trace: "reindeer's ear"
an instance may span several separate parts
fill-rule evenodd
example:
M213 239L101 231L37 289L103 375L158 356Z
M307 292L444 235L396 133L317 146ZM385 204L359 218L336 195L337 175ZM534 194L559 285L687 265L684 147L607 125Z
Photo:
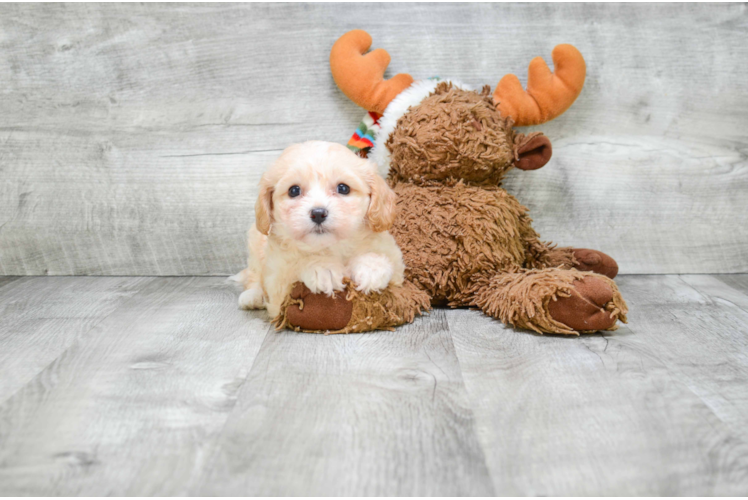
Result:
M527 136L519 136L518 140L515 144L515 155L514 166L523 170L534 170L543 167L550 159L552 155L552 148L550 140L545 136L541 134L533 135Z
M268 235L270 231L270 227L273 220L272 215L273 207L272 198L274 190L274 186L269 181L266 175L263 175L260 185L259 195L255 205L255 223L258 230L264 235Z
M369 206L366 217L370 227L375 232L381 232L386 231L391 228L394 223L396 212L396 195L392 189L388 186L382 177L372 172L369 178L369 183L371 190Z

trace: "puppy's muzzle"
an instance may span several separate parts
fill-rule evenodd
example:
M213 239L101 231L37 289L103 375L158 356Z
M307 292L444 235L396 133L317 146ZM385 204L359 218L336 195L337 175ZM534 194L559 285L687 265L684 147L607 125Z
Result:
M328 211L324 208L313 208L310 212L310 216L312 220L315 224L320 225L325 221L328 216Z

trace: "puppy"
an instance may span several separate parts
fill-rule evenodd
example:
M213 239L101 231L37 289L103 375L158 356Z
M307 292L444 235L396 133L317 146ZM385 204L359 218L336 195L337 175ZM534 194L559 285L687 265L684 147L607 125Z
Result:
M400 285L403 281L404 265L401 252L394 239L387 231L392 226L395 216L395 194L378 174L375 164L359 157L343 145L319 141L310 141L288 147L261 179L259 196L255 206L255 224L248 232L249 252L248 267L234 278L243 284L245 291L239 296L239 306L244 309L266 308L270 317L275 317L294 282L301 281L314 293L333 295L335 291L343 289L343 277L349 277L357 289L366 293L382 290L390 284Z

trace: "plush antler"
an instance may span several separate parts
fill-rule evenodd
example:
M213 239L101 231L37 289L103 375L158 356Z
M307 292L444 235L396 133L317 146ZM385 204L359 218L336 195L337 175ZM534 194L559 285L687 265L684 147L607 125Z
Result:
M332 47L330 55L330 63L332 75L336 83L343 93L354 102L367 110L382 114L390 102L402 91L410 86L413 82L413 78L407 74L398 74L386 81L382 78L391 58L385 49L377 49L364 55L371 45L372 39L370 35L362 30L353 30L340 37Z
M581 54L573 45L563 44L555 47L552 53L555 70L553 74L541 57L534 58L529 65L527 91L523 90L517 76L510 74L503 77L494 91L494 99L502 116L511 117L517 126L535 125L549 121L559 116L570 107L582 90L586 73L586 64Z

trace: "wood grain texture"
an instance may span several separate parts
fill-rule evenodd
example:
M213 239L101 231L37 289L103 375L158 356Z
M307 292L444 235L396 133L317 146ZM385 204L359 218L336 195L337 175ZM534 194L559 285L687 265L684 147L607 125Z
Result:
M65 351L0 407L0 493L7 495L165 495L185 494L196 472L201 471L222 428L269 327L262 314L237 310L235 291L221 278L159 278L143 282L139 292ZM64 278L77 283L80 278ZM46 311L38 309L41 318Z
M56 359L78 339L87 333L136 293L150 278L116 278L82 277L78 279L52 277L46 278L23 278L19 280L10 277L8 284L0 280L0 355L0 403L5 401Z
M9 495L635 495L743 495L748 487L748 348L748 275L625 276L617 280L631 308L629 324L606 335L542 336L507 328L476 311L439 309L394 332L332 336L272 332L263 314L237 310L235 286L217 278L40 277L18 279L0 288L0 310L3 319L0 352L16 355L0 359L0 380L19 380L19 388L0 401L0 495Z
M729 275L716 275L711 277L725 284L731 288L742 292L745 296L748 292L748 276L744 274L735 274ZM741 304L745 303L739 299Z
M529 207L541 236L559 243L601 249L617 258L622 273L748 272L748 156L748 72L746 5L426 4L404 5L91 4L2 5L0 14L0 275L68 274L149 275L231 274L244 266L244 233L252 221L257 179L269 163L290 143L310 139L345 142L363 114L334 87L326 61L332 42L347 29L364 28L393 56L389 74L405 71L420 79L434 75L457 78L472 85L495 85L505 73L515 73L524 81L528 62L537 54L549 59L553 44L574 43L589 63L585 91L566 115L540 127L554 142L554 160L538 172L512 172L506 187Z
M745 344L748 338L748 312L743 309L748 297L714 278L702 276L629 276L617 280L631 308L630 323L616 332L578 337L540 336L505 328L477 312L448 311L450 328L490 471L498 494L550 495L742 495L748 487L748 433L745 426L748 375Z
M0 287L2 287L11 283L21 278L17 276L0 276Z
M341 496L420 496L493 495L493 491L477 436L443 311L438 311L396 331L364 335L321 336L288 332L269 335L239 396L239 401L223 432L211 470L198 492L204 495L231 495L241 491L244 495Z

